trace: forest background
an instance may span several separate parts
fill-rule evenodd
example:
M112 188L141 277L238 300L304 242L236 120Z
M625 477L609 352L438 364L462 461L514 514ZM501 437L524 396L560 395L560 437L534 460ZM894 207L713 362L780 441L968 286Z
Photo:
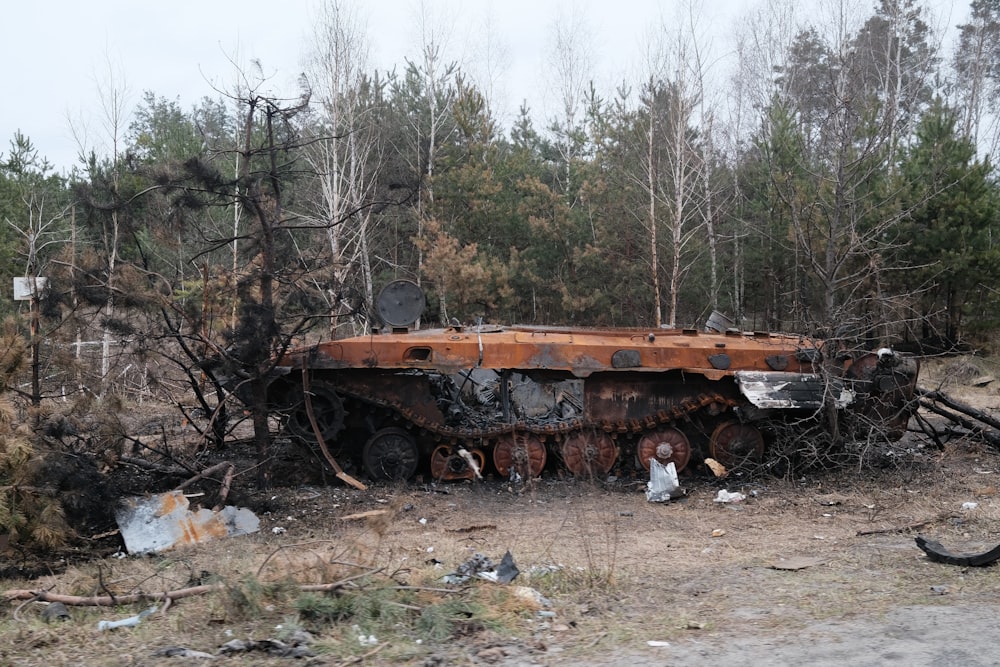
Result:
M368 67L370 40L356 5L330 0L322 4L307 51L308 64L295 90L274 91L264 62L234 67L232 85L186 110L159 91L146 91L136 107L127 107L124 83L110 74L98 89L109 153L83 152L72 170L59 174L20 131L0 159L0 286L20 277L48 279L28 301L1 300L11 389L35 403L72 394L145 396L180 385L204 386L203 368L219 366L248 378L266 375L268 359L291 344L363 333L378 323L371 308L380 288L394 279L412 279L430 296L421 325L482 322L577 326L698 327L714 310L725 314L741 329L807 333L877 345L941 348L986 344L1000 322L1000 193L993 164L1000 137L993 110L1000 95L1000 1L975 0L948 47L930 25L928 6L915 0L829 3L822 15L802 17L793 2L759 3L741 26L727 75L710 66L694 6L681 3L648 43L644 74L606 91L595 85L587 44L571 17L552 25L551 90L559 111L540 122L526 105L508 127L501 126L486 83L441 54L444 36L426 14L420 50L389 73Z

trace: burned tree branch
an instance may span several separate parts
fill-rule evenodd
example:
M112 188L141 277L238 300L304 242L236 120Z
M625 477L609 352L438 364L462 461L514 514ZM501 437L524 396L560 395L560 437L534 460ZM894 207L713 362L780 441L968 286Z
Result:
M971 417L989 426L994 429L1000 430L1000 419L995 418L988 414L958 401L941 392L928 390L917 386L916 392L921 398L941 404L950 409L964 414Z
M1000 447L1000 433L992 431L981 423L978 425L971 420L961 415L937 405L933 400L927 399L920 399L920 406L949 420L967 430L971 436L980 438L995 447Z

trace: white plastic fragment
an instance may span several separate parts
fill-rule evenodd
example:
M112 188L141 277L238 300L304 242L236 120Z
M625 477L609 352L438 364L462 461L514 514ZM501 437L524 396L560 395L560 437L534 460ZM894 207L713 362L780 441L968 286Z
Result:
M672 461L665 465L661 464L655 457L650 459L650 479L647 485L646 497L648 502L668 502L671 498L671 494L678 490L679 484L675 465Z
M730 492L724 489L720 489L713 502L722 503L736 503L741 502L747 498L743 493L737 492Z
M101 631L111 630L122 627L133 627L138 626L145 617L157 611L157 607L154 606L134 616L116 621L110 621L102 620L98 622L98 630Z
M666 641L654 640L647 641L647 645L651 647L669 647L670 643Z
M469 467L473 472L476 479L483 479L477 462L471 454L464 448L460 447L457 452L459 456L463 458Z
M360 626L355 624L356 625L352 625L352 630L356 633L360 645L365 646L373 646L378 644L378 639L372 634L365 635L361 630Z
M964 502L961 506L963 510L973 510L977 508L979 503L975 502Z

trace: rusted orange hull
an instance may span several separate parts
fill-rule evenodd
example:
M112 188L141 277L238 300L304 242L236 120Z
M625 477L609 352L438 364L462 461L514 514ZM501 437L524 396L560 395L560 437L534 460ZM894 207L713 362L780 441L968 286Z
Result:
M381 332L290 350L278 363L279 376L272 385L273 399L289 417L289 427L304 423L301 416L306 398L324 405L322 430L373 477L392 479L425 472L440 480L471 479L490 472L518 478L537 476L544 468L559 466L579 476L605 475L618 468L646 472L651 457L682 470L689 462L698 465L710 455L732 466L763 455L768 425L789 415L802 420L827 406L864 413L866 423L882 423L894 434L908 418L917 370L915 363L892 353L845 355L825 361L822 342L801 336L738 332L710 333L695 330L584 329L482 326L420 331ZM311 429L300 428L292 433L308 441Z

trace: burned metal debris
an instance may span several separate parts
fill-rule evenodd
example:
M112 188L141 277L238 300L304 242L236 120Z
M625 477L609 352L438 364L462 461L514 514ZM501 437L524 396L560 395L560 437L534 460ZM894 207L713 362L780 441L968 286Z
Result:
M972 554L954 553L945 548L937 541L918 535L915 539L917 546L926 553L932 561L961 566L981 567L991 565L1000 559L1000 545L982 553Z
M259 531L259 518L248 509L228 506L216 511L206 508L191 511L188 499L182 491L174 491L142 498L125 499L114 514L129 553L138 554L158 552L179 546L199 543L221 538L253 533Z
M512 553L508 549L498 566L490 558L480 553L476 553L466 561L459 565L455 572L445 575L442 579L443 583L456 584L464 584L474 577L502 584L507 584L514 580L520 573L513 559Z

